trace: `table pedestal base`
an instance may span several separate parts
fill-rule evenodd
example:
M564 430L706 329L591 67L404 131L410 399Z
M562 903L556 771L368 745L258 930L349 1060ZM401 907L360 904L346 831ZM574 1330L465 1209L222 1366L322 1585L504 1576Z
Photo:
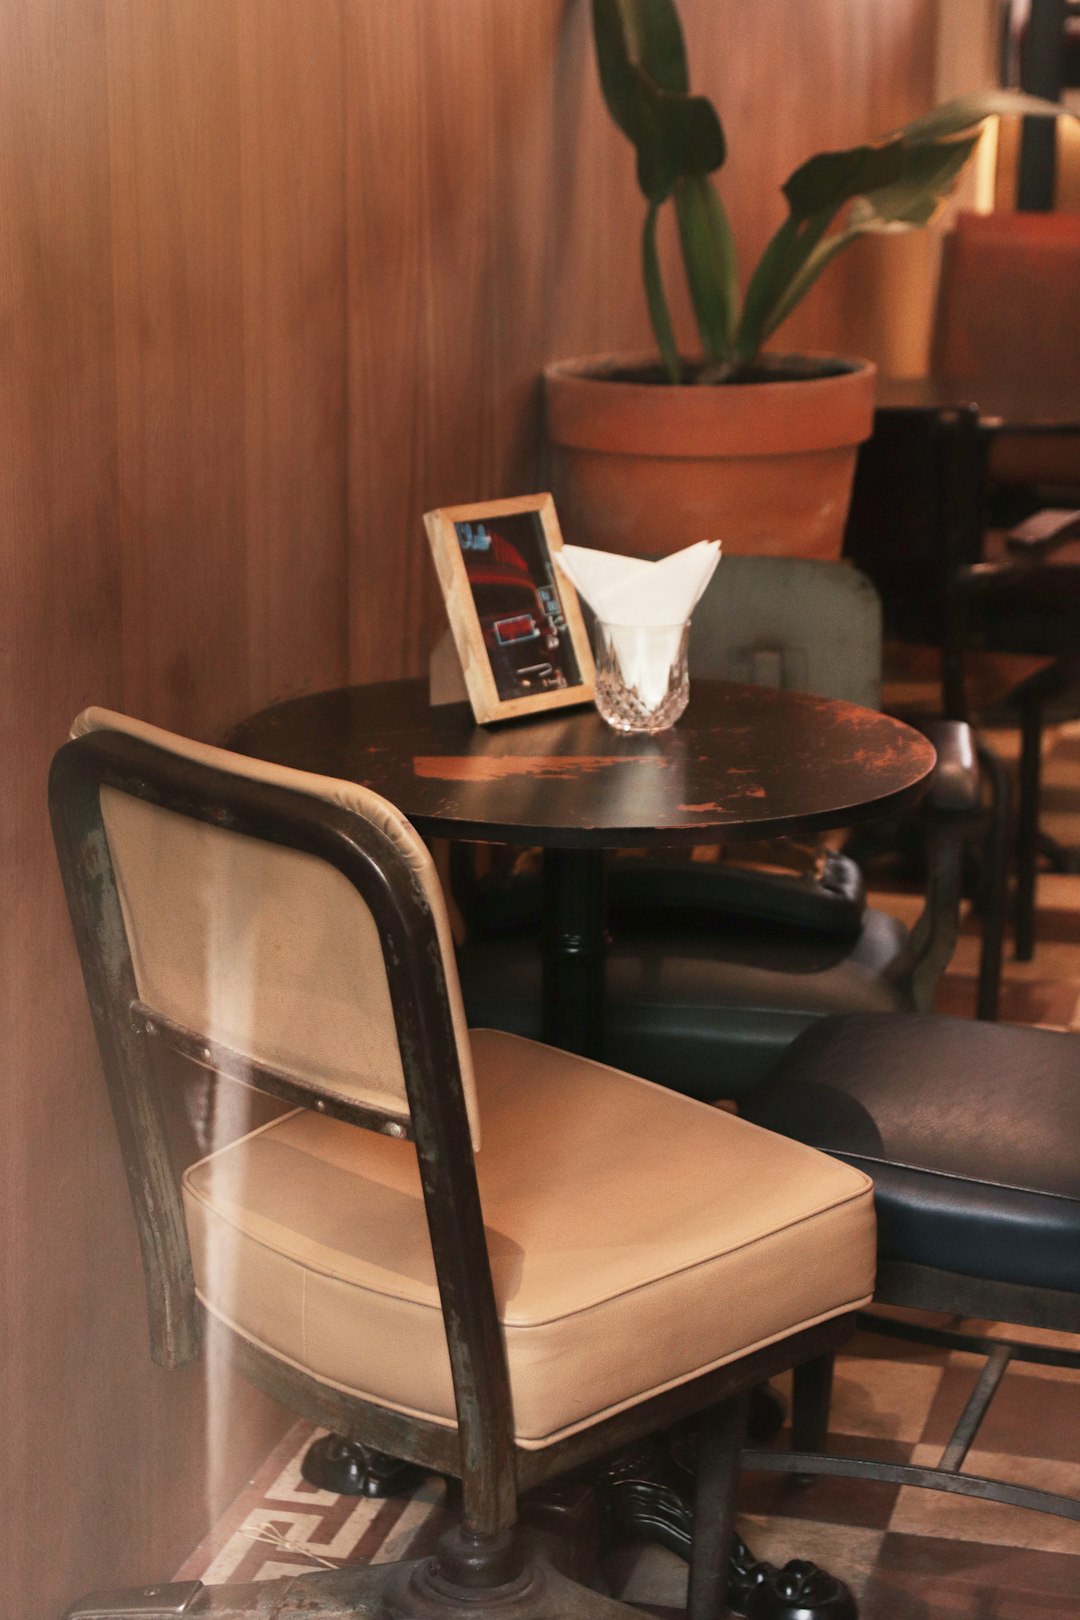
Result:
M544 919L543 928L542 1034L545 1042L582 1056L603 1061L604 1039L605 961L607 945L606 912L606 860L604 851L548 849L543 856Z
M608 1549L632 1541L658 1544L688 1561L693 1531L694 1435L686 1429L671 1436L661 1435L614 1460L594 1481L599 1499L603 1542ZM729 1564L726 1599L734 1613L749 1620L858 1620L858 1608L846 1583L807 1560L790 1560L782 1569L758 1559L740 1536L736 1536Z
M691 1429L660 1436L617 1457L587 1483L563 1481L530 1493L521 1501L521 1524L546 1531L565 1546L560 1568L578 1580L587 1580L586 1566L593 1562L589 1548L598 1525L600 1549L608 1552L629 1541L656 1544L689 1561L693 1529L694 1435ZM858 1609L847 1585L809 1560L790 1560L782 1569L758 1559L737 1535L729 1564L726 1597L733 1612L750 1620L858 1620ZM308 1450L300 1470L308 1482L343 1495L386 1497L413 1487L425 1470L335 1435L326 1435Z

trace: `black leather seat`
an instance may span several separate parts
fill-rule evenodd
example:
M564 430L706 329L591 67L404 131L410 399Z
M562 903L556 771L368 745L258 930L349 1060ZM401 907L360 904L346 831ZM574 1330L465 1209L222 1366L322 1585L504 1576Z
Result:
M659 869L651 862L616 863L609 877L612 938L606 965L606 1061L705 1101L742 1097L767 1076L788 1044L809 1024L838 1011L896 1012L912 1007L912 944L908 929L889 914L865 907L861 876L852 862L833 853L826 882L778 877L772 885L764 873L692 863ZM536 931L523 930L516 913L531 897L521 885L503 902L489 890L482 924L458 961L469 1022L540 1039L541 959ZM532 893L533 921L539 911L539 894Z
M1013 1361L1040 1362L1080 1370L1080 1350L982 1329L979 1319L1062 1333L1080 1334L1080 1035L1011 1025L977 1023L931 1015L866 1015L824 1019L799 1037L741 1111L759 1125L832 1153L872 1175L878 1219L877 1303L947 1314L948 1327L906 1314L860 1314L861 1326L919 1342L983 1355L987 1360L936 1466L830 1454L823 1466L832 1380L831 1355L800 1369L793 1394L793 1451L780 1454L779 1469L808 1475L817 1471L964 1494L1080 1520L1080 1499L969 1472L963 1467L1000 1381ZM745 1454L745 1466L777 1467L775 1456Z
M746 1102L743 1112L756 1123L829 1152L865 1170L874 1179L881 1259L1003 1283L1080 1295L1080 1037L1019 1026L980 1024L937 1016L845 1016L816 1023L789 1048L772 1075Z

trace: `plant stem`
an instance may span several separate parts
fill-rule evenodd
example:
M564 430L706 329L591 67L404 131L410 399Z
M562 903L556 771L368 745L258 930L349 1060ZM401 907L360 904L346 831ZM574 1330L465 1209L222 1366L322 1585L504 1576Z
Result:
M643 271L649 314L668 379L673 384L682 382L682 374L674 332L663 286L656 240L656 227L660 204L651 202L646 215L643 236Z

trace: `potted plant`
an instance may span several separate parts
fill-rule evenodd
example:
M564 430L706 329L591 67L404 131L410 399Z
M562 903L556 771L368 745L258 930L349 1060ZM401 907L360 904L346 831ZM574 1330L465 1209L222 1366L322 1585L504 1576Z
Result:
M708 98L690 93L684 38L674 0L593 0L593 26L602 91L611 116L636 148L638 181L647 203L643 235L644 288L659 355L585 356L545 368L546 426L554 453L553 480L565 533L577 542L646 556L716 535L731 549L825 558L839 556L857 448L871 431L875 367L849 357L774 353L764 348L834 257L863 233L916 229L928 223L955 185L977 142L981 122L994 112L1055 114L1065 109L1016 92L997 89L949 102L872 143L809 158L782 187L789 211L741 293L734 233L711 177L726 159L726 143L718 115ZM661 274L656 235L659 212L669 201L675 209L683 263L701 343L701 355L689 360L678 353Z

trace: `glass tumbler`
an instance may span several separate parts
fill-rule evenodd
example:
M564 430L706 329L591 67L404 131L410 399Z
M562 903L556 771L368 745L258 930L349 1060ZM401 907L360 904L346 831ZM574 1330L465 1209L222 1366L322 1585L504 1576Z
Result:
M671 727L685 710L689 696L687 657L689 622L660 626L612 623L597 619L594 628L595 658L596 663L595 704L602 718L616 730L629 733L655 733Z

